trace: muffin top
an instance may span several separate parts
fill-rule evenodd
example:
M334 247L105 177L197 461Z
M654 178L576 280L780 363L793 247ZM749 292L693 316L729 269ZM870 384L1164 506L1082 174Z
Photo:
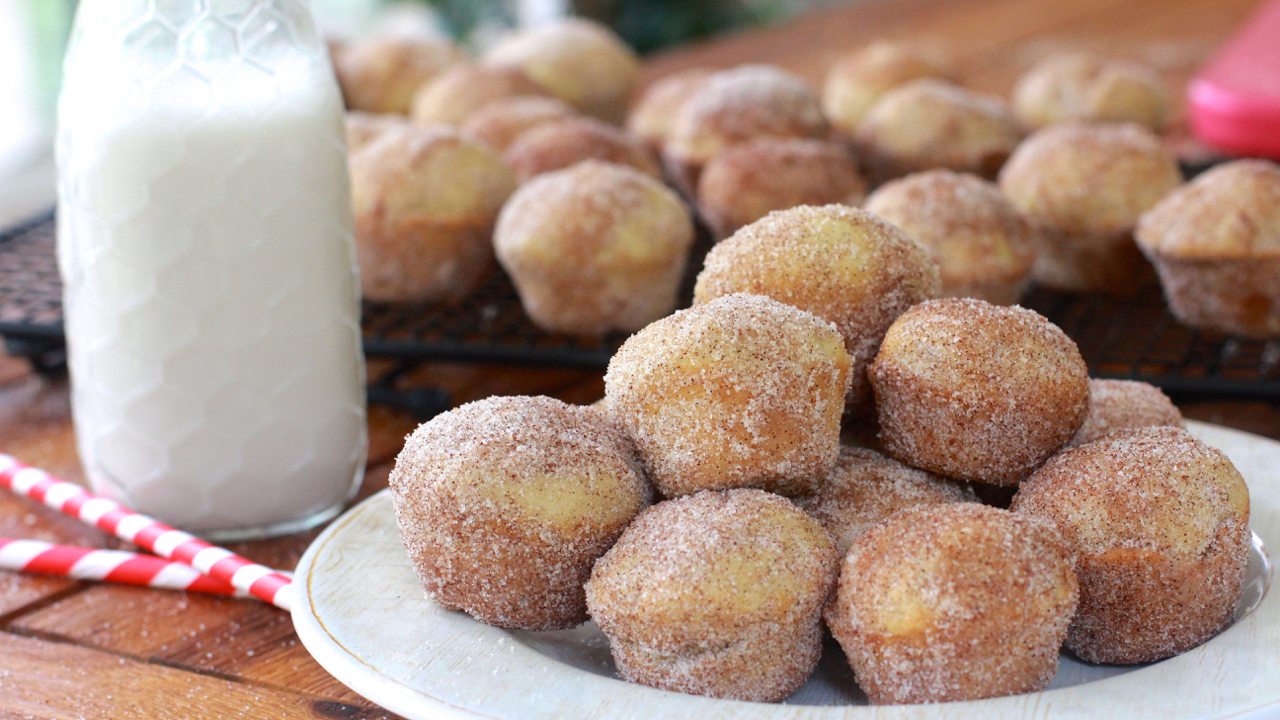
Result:
M1200 260L1256 258L1280 258L1280 169L1274 163L1261 160L1240 160L1224 164L1206 172L1170 194L1141 218L1136 233L1137 240L1145 250L1167 256Z

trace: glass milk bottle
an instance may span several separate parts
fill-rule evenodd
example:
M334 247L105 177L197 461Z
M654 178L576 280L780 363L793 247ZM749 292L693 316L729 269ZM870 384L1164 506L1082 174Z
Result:
M335 514L358 486L367 445L356 273L340 98L322 41L302 0L81 0L65 65L57 143L59 179L58 253L63 282L74 419L79 451L94 490L189 531L224 539L278 534L311 526Z

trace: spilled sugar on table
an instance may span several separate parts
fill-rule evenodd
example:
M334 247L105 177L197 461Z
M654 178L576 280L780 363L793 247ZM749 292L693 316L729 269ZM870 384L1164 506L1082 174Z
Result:
M0 572L0 718L368 718L393 717L326 675L298 642L287 614L257 602L81 582ZM1124 4L1105 0L948 0L866 0L806 15L779 27L747 32L653 57L647 63L646 78L697 65L720 67L754 61L777 63L817 82L830 62L842 52L880 37L919 42L951 57L956 74L974 89L1005 94L1018 73L1038 57L1053 50L1083 49L1141 58L1160 69L1174 89L1249 15L1253 0L1138 0ZM22 361L0 356L0 448L70 480L83 481L74 446L66 382L39 377ZM548 394L572 402L591 402L603 393L600 372L591 370L440 364L416 368L412 381L445 388L458 403L494 394ZM104 547L117 546L105 535L19 498L0 494L0 535ZM382 488L402 438L415 425L412 417L377 405L370 410L370 453L361 498ZM1182 404L1185 415L1280 439L1280 410L1264 401L1233 400ZM232 545L231 550L281 569L292 567L317 531L270 540Z

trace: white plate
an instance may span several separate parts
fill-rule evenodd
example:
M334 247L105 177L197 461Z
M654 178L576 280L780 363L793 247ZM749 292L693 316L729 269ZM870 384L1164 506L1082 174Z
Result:
M324 668L357 693L408 718L680 718L929 720L1134 717L1155 718L1263 718L1280 716L1280 598L1266 595L1272 569L1257 541L1245 596L1236 614L1244 617L1211 641L1176 658L1140 667L1089 666L1064 654L1059 673L1045 692L980 701L937 705L867 707L843 658L830 639L817 672L802 690L781 705L717 700L668 692L623 682L615 677L605 638L590 624L574 630L548 633L513 632L486 626L461 613L445 611L425 598L398 539L389 496L384 490L348 512L317 538L300 562L295 577L294 625L304 645ZM1211 425L1189 423L1191 432L1227 453L1244 475L1251 491L1253 531L1272 547L1280 547L1280 443Z

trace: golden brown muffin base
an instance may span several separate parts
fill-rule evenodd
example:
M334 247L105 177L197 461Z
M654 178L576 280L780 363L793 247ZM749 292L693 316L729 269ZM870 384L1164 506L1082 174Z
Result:
M490 240L493 224L484 222L447 224L431 221L405 221L388 224L379 216L364 216L356 220L357 251L363 296L370 300L385 302L427 302L456 303L466 298L478 288L495 264L493 250Z
M1059 291L1121 295L1130 295L1155 282L1155 274L1128 232L1115 235L1087 236L1065 233L1042 227L1032 236L1037 252L1031 273L1038 284Z
M1188 260L1152 254L1171 313L1182 322L1193 327L1263 339L1280 337L1280 257L1270 258Z
M810 620L795 629L767 623L754 627L735 641L723 645L679 651L669 651L628 642L611 642L611 650L620 675L626 680L651 687L718 698L763 702L778 702L790 696L803 686L819 662L822 648L821 625Z

